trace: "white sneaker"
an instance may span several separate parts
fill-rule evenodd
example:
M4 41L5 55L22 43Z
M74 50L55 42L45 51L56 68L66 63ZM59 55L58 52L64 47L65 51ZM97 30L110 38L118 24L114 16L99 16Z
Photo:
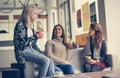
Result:
M63 77L64 76L63 72L59 71L56 71L55 73L55 77Z

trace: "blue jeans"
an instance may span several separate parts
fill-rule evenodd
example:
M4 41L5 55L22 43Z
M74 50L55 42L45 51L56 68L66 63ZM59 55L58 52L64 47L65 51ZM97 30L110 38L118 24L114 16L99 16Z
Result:
M53 64L52 60L47 57L39 52L30 47L27 47L23 52L25 56L25 60L28 61L38 64L40 67L38 78L39 76L39 78L47 76L53 76L55 73L54 62Z
M58 67L62 70L64 74L74 74L74 70L72 66L73 65L67 64L62 64L58 65L55 65Z

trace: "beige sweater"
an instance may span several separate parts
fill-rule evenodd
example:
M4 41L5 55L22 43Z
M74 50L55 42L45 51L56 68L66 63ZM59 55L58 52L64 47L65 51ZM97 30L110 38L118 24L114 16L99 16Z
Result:
M45 46L45 55L52 59L53 60L55 64L64 64L67 58L67 51L65 46L62 41L64 40L62 38L58 38L56 39L55 39L47 41L46 45Z

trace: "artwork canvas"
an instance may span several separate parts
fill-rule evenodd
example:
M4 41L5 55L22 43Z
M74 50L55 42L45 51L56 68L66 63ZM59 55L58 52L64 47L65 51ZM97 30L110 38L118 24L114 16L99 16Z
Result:
M93 22L97 22L96 13L96 7L95 2L94 2L90 4L90 16L91 24Z
M86 3L82 5L82 19L83 23L82 21L83 25L82 23L83 27L83 30L84 32L89 31L90 21L90 17L89 4L87 1Z
M81 16L81 10L80 8L77 12L77 22L78 28L81 27L82 27L82 23Z

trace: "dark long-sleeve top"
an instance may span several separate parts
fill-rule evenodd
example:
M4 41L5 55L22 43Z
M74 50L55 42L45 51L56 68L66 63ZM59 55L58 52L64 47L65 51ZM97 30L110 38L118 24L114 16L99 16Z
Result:
M37 46L36 43L38 38L37 37L34 33L35 33L33 29L32 28L33 34L33 35L29 37L26 35L28 35L27 31L27 27L24 21L23 20L19 20L16 24L15 28L14 29L14 35L13 39L14 47L15 56L18 63L24 63L25 61L24 57L24 53L22 52L26 47L30 46L36 50L40 52L40 50Z
M100 54L100 60L101 62L105 62L106 58L106 50L107 52L106 47L106 41L104 40L102 40L101 46L99 54ZM93 54L94 50L94 44L93 46L91 40L90 39L90 47L91 53L93 55L91 55L93 59L94 52Z
M88 40L87 43L85 47L84 48L83 53L83 57L87 56L91 56L92 59L96 60L98 59L93 58L97 56L94 55L95 50L94 52L94 44L93 46L91 38L88 38L89 42ZM107 54L106 41L104 40L102 40L101 45L99 52L99 59L101 62L105 62L107 57L106 52Z

